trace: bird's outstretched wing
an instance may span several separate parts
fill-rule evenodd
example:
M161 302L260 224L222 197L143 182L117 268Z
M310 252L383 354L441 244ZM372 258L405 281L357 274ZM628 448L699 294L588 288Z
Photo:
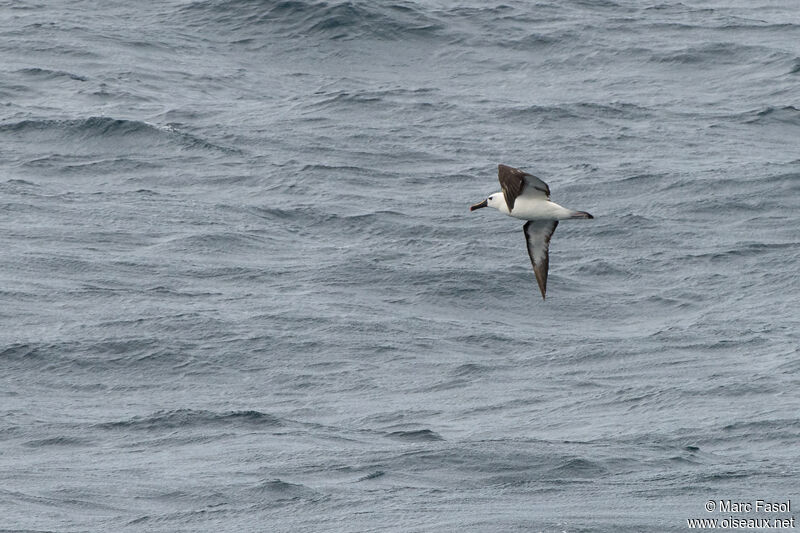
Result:
M528 221L523 227L526 239L528 253L532 264L536 279L540 289L543 299L545 299L549 262L549 246L550 240L558 224L558 220L542 220L540 221Z
M516 198L522 194L541 197L549 200L550 196L550 191L548 185L543 181L537 177L515 168L500 164L498 167L498 177L509 211L513 210L514 205Z

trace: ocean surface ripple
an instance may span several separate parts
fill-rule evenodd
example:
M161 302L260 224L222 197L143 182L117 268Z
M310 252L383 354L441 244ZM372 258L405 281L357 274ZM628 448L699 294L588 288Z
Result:
M800 283L800 12L790 0L489 2L219 0L111 3L0 1L0 314L4 326L0 334L0 531L529 531L604 532L685 531L688 518L716 518L703 505L713 499L785 501L796 495L800 430ZM467 207L495 190L498 162L532 171L549 183L555 202L593 212L595 220L561 224L552 243L547 302L539 298L519 222Z

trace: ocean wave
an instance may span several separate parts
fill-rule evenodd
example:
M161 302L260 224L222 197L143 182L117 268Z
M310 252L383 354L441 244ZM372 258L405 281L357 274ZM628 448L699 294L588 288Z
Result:
M430 471L441 469L469 472L471 477L478 475L484 478L484 482L494 486L515 486L545 482L551 489L550 484L562 485L566 483L605 478L640 468L642 463L622 448L616 453L593 447L587 449L586 445L531 440L527 441L507 441L491 440L452 444L445 442L430 443L423 449L414 449L401 453L394 457L384 459L383 463L387 469L401 469L405 472Z
M472 47L496 47L504 50L525 51L538 50L563 43L574 42L580 38L575 28L562 25L548 25L548 23L556 23L564 20L565 7L556 4L540 3L533 9L524 5L518 7L510 4L467 6L455 6L435 12L446 24L445 30L440 33L446 37L450 45L455 44ZM531 28L542 28L535 31Z
M394 40L414 36L435 35L442 27L439 21L424 13L411 2L402 2L386 5L378 5L370 2L293 0L277 2L265 2L253 0L229 0L222 2L204 0L194 2L181 8L177 15L182 20L188 20L191 25L207 29L212 27L237 37L261 35L261 30L268 26L271 33L286 37L301 38L320 37L328 39L341 40L370 37L382 40ZM251 43L251 39L237 41Z
M84 82L89 80L86 77L68 72L59 70L54 70L36 67L32 67L28 68L24 68L14 72L16 73L42 80L51 80L60 78Z
M381 238L393 235L410 240L421 236L426 233L431 234L439 230L431 225L422 225L413 217L398 211L381 209L372 212L349 214L332 212L326 209L320 209L309 206L302 206L292 209L272 207L255 207L248 209L253 215L274 223L278 226L272 230L272 235L277 230L290 233L307 233L316 227L326 234L356 233L362 236Z
M468 377L474 379L488 374L494 371L497 367L493 366L473 363L467 363L458 366L451 372L455 377L466 378Z
M162 126L139 120L120 119L102 116L93 116L88 118L78 119L27 119L15 122L0 123L0 136L12 136L17 141L24 139L29 142L42 143L60 142L81 145L88 143L118 144L131 145L141 148L161 147L166 143L185 149L214 150L229 153L238 150L218 145L192 134L182 131L171 125Z
M550 121L559 121L573 119L645 119L653 115L652 111L639 105L623 102L616 102L605 104L590 102L577 102L564 104L551 105L513 106L501 108L497 111L501 117L512 119L535 119L541 122Z
M428 109L435 105L430 101L438 91L429 88L404 89L396 88L392 89L360 90L342 90L330 92L317 91L314 95L316 97L303 106L309 110L317 112L321 109L340 108L350 111L356 108L360 110L371 107L377 110L384 109L388 106L396 107L401 106L405 109ZM436 103L437 111L452 108L454 104L447 102Z
M272 480L260 482L248 491L254 492L260 495L268 495L277 500L294 499L314 499L322 496L320 493L305 485L296 483L291 483L278 478Z
M439 434L429 429L422 429L418 430L400 431L395 431L387 433L388 437L401 440L417 442L436 441L440 441L444 440Z
M163 168L163 162L153 161L143 155L131 157L126 156L97 158L92 156L88 161L86 155L60 154L51 154L26 161L23 166L28 169L35 169L39 171L50 171L62 174L89 175L105 175L120 172L128 172L145 171Z
M177 252L207 254L231 254L263 247L269 241L268 237L250 232L236 232L229 231L225 232L201 233L171 237L167 240L149 247L150 252L158 254L168 254Z
M590 479L604 476L608 474L608 470L603 465L598 462L583 458L578 457L574 457L564 461L548 471L547 475L559 480L563 480Z
M764 46L747 45L728 42L717 42L661 52L652 52L650 56L651 60L658 63L675 63L687 65L694 65L706 63L711 63L715 65L726 64L738 65L746 61L750 62L755 58L762 58L770 57L776 53L774 49Z
M631 279L635 277L635 272L627 263L623 263L599 259L592 262L579 265L575 270L579 274L583 276L591 276L597 278L605 276L622 278L627 279Z
M722 251L711 251L693 256L693 258L703 258L708 259L712 262L721 261L728 261L737 258L741 258L763 256L777 252L776 256L780 258L786 257L784 251L796 249L798 244L794 242L778 243L742 242L735 247Z
M770 106L757 110L751 111L743 115L744 122L748 124L766 124L779 123L800 126L800 109L792 105L778 107Z
M24 446L34 448L49 446L59 447L60 446L79 446L92 444L90 439L61 436L53 437L31 440L24 443Z
M357 482L369 481L370 480L379 478L384 476L385 475L385 471L380 470L376 470L357 479Z
M279 418L269 414L254 410L219 412L205 410L180 409L158 411L148 416L138 416L125 420L96 424L95 428L108 430L127 429L153 431L183 428L228 425L239 427L249 426L258 427L279 427L283 425L283 421Z
M172 369L176 364L175 352L181 349L174 344L170 346L159 339L152 338L132 337L131 338L53 342L44 342L14 343L0 350L0 359L14 363L17 367L64 374L90 371L95 372L117 370L121 368L133 368L140 372L147 364L162 368L167 367ZM103 325L127 325L140 326L147 323L154 322L163 324L165 316L151 317L109 322ZM92 290L83 288L79 291L84 294ZM74 268L67 264L64 269ZM170 317L171 321L177 317Z

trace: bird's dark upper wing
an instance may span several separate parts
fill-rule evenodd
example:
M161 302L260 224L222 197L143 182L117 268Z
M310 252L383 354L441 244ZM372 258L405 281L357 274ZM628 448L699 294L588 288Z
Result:
M541 196L547 199L550 199L550 191L548 185L543 181L537 177L515 168L500 164L498 167L498 177L509 211L513 210L514 204L517 197L523 194L534 196Z
M547 280L549 263L549 246L550 240L558 224L558 220L539 220L537 221L529 221L523 226L529 255L533 268L543 299L545 298Z

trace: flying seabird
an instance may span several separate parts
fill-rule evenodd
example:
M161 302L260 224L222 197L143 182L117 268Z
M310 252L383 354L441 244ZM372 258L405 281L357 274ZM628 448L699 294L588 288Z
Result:
M548 253L550 240L560 220L571 219L590 219L595 218L587 212L568 209L550 201L550 191L548 185L537 177L515 168L500 164L498 168L498 177L502 191L491 194L487 199L470 207L470 211L486 207L492 207L507 215L527 221L523 226L528 252L543 299L545 298L549 258Z

